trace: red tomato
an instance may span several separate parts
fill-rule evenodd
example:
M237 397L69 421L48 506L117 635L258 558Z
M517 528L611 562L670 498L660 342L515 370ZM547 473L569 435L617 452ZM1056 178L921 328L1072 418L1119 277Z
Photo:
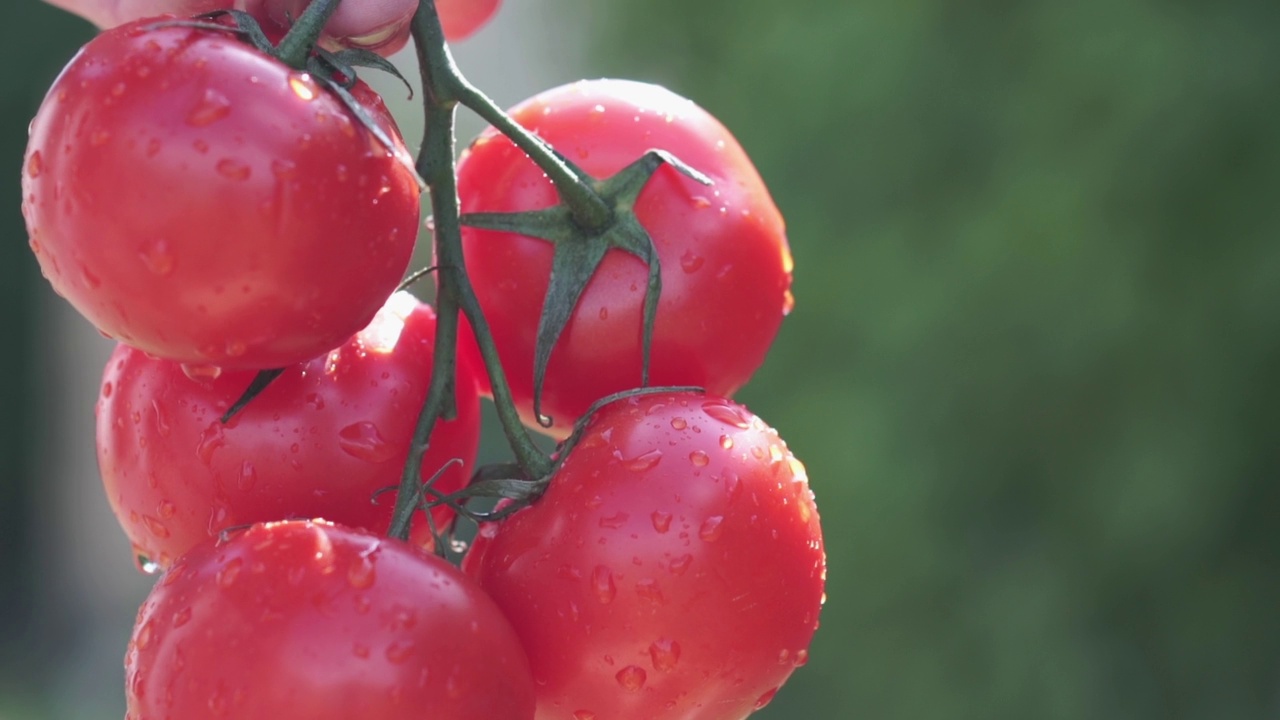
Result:
M533 717L533 689L526 658L512 629L489 598L451 565L401 543L318 521L258 524L221 543L208 540L195 548L161 579L141 608L126 657L128 720L231 718L238 720L351 720L357 718L384 720L528 720Z
M436 5L445 35L449 40L456 41L465 39L491 20L501 4L501 0L436 0Z
M136 553L161 568L196 544L232 526L301 517L324 517L348 525L385 533L390 523L395 493L387 493L375 505L371 498L379 489L398 486L416 421L428 390L434 354L435 312L406 293L398 293L365 329L340 348L307 363L292 366L225 426L219 420L255 376L250 371L224 372L214 377L195 374L203 371L152 358L125 345L118 346L107 366L97 409L97 448L107 496ZM426 480L455 458L463 461L447 468L434 487L447 493L464 486L473 468L481 429L476 372L465 360L457 365L458 418L437 425L421 470ZM424 545L432 541L425 515L414 522L413 540ZM436 508L436 520L446 520L452 511Z
M726 397L744 385L762 362L785 314L790 310L791 261L783 221L749 158L728 131L702 108L660 87L625 81L586 81L546 91L511 110L513 117L598 179L612 175L653 148L665 149L716 181L713 187L702 186L668 166L659 169L637 199L635 214L651 235L661 261L663 286L653 339L650 385L696 385ZM551 432L562 437L596 399L640 385L642 368L642 311L647 279L647 265L633 256L611 249L591 281L551 356L542 397L542 412L557 421ZM537 326L549 280L554 248L546 240L464 227L462 238L469 272L525 420L532 424L533 363ZM458 169L463 212L516 212L548 207L559 201L551 182L520 150L490 127L464 154Z
M695 394L659 394L615 402L596 415L541 499L501 523L483 526L464 567L499 604L516 629L529 655L537 688L539 720L567 718L644 718L648 720L730 720L744 717L768 701L798 665L804 665L824 597L825 559L818 517L804 469L774 432L743 408L728 401Z
M244 369L281 367L326 353L366 325L399 282L408 263L418 228L419 191L397 131L377 96L363 84L352 90L395 141L394 150L382 146L337 99L312 80L224 33L185 27L151 28L152 19L105 31L86 46L57 79L32 123L23 181L25 215L32 248L51 285L104 333L154 355L175 361Z

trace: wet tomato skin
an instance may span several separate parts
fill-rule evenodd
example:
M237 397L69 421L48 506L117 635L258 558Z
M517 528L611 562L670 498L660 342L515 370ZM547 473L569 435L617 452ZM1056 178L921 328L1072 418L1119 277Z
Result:
M128 720L231 718L239 720L349 720L353 718L481 720L532 720L533 689L526 659L509 624L478 587L446 562L400 542L319 521L293 521L258 525L198 545L162 577L140 609L125 659Z
M136 554L163 568L192 546L229 528L261 521L317 516L380 533L388 530L396 493L390 492L373 501L376 492L399 484L413 430L428 389L434 356L435 312L406 293L397 293L367 327L342 346L307 363L291 366L225 426L219 419L252 381L255 372L187 366L151 358L138 350L119 344L106 366L97 409L97 450L107 497ZM445 492L462 488L473 469L481 427L476 371L464 358L458 363L456 419L438 422L422 466L424 479L444 469L434 487ZM422 546L432 541L424 515L413 526L413 541ZM440 507L433 512L440 521L452 512Z
M290 69L225 32L171 26L159 27L152 18L105 31L85 46L54 83L32 123L23 176L23 210L33 251L52 287L105 334L161 358L238 369L265 369L303 361L336 347L365 325L395 288L407 267L418 227L419 191L397 131L380 99L361 82L352 91L394 140L390 150L310 76Z
M616 402L598 412L541 499L502 522L483 526L464 567L497 602L516 628L529 655L538 692L538 718L586 717L664 720L739 720L768 701L796 667L805 663L824 597L825 561L819 519L804 469L770 427L732 401L689 393L653 395Z

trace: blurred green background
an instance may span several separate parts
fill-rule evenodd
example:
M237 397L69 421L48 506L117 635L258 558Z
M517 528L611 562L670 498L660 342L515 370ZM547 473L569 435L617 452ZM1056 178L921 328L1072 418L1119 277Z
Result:
M545 0L545 12L584 23L592 75L656 80L694 99L725 121L752 155L789 222L798 303L766 365L740 397L777 428L808 467L825 520L830 596L809 662L759 717L903 719L1280 718L1280 386L1272 377L1280 367L1280 4L1274 0L1170 1L851 0L787 3L763 0ZM26 125L49 81L89 29L31 0L3 8L0 174L5 243L0 244L0 288L10 349L0 355L0 460L7 473L0 485L0 719L41 717L65 660L66 623L35 610L42 569L31 560L43 474L34 464L30 417L40 409L29 379L41 360L27 349L35 330L34 299L48 293L23 242L17 181Z

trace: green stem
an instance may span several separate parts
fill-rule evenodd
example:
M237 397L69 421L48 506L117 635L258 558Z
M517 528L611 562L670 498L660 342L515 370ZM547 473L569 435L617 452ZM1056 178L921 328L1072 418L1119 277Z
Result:
M549 475L553 462L539 449L521 423L490 330L467 275L462 251L455 163L455 125L458 100L457 89L465 83L455 65L443 35L434 0L422 0L411 25L422 76L425 119L424 139L416 169L428 185L435 227L437 274L437 324L431 385L419 419L402 476L389 536L407 540L412 519L420 504L421 465L433 426L453 404L459 311L465 313L472 326L489 375L497 411L506 436L519 465L530 478L539 479Z
M313 0L278 45L275 52L276 57L290 67L301 70L306 68L308 58L329 19L337 9L341 0Z
M459 102L489 123L529 156L551 179L562 199L572 212L574 220L586 231L601 232L612 220L613 212L591 185L588 178L581 176L572 168L543 141L518 123L463 77L459 76L456 91Z

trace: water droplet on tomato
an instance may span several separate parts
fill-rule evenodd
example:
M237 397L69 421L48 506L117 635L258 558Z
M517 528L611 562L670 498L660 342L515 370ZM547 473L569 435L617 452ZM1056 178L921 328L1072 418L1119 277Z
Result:
M606 567L601 565L596 567L593 573L592 580L592 586L598 600L603 604L608 604L612 602L616 596L616 585L611 571Z
M134 546L134 559L135 565L139 571L145 574L150 575L156 574L161 570L161 566L153 560L139 548Z
M690 453L689 458L691 464L698 468L705 467L709 462L709 457L706 452L699 450L695 450Z
M644 579L637 582L635 588L637 596L655 605L661 605L665 603L665 598L656 580L650 579Z
M794 663L797 667L807 665L809 654L807 649L799 649L794 655Z
M393 459L397 454L397 448L387 442L381 435L378 429L372 422L364 421L346 426L339 431L339 445L349 455L368 462L377 463L383 462Z
M654 529L659 533L665 533L669 531L672 519L672 514L660 511L654 511L651 515L651 519Z
M207 466L211 465L214 453L225 445L226 441L222 423L216 420L201 432L200 438L196 450L197 457Z
M365 589L371 587L374 583L376 579L376 573L374 564L370 558L361 556L357 558L355 562L348 568L347 579L350 586L357 589Z
M722 527L724 520L724 516L709 516L702 524L699 530L699 538L706 542L714 542L719 539L722 533Z
M583 709L574 711L573 716L573 720L596 720L596 714L592 711Z
M734 446L734 442L732 438L728 435L721 435L719 439L719 443L723 450L731 450Z
M143 523L151 534L160 539L165 539L170 537L170 531L166 526L155 517L148 515L142 515Z
M782 313L785 316L789 315L794 309L796 303L793 293L788 289L784 294Z
M674 575L679 576L685 574L693 559L691 555L686 554L679 557L672 559L668 566L668 570Z
M649 651L654 669L663 672L671 672L677 666L681 653L681 646L676 642L667 638L661 638L650 644Z
M257 472L255 466L250 462L246 460L242 464L238 478L237 485L241 491L249 491L256 485L257 479Z
M700 269L704 263L704 259L696 255L691 251L687 251L680 257L680 264L685 273L693 273Z
M27 164L27 172L29 177L33 179L39 177L43 169L43 159L40 151L36 150L29 156Z
M763 708L769 704L776 695L779 689L780 688L773 688L760 696L756 701L753 707L754 710L758 710Z
M692 200L694 204L694 208L699 210L709 208L712 204L710 200L703 196L694 196Z
M642 690L647 680L647 674L645 669L633 665L625 667L618 672L615 677L619 685L624 689L631 692L638 692Z
M243 561L239 558L232 558L230 561L216 572L215 577L216 584L220 587L225 588L231 587L236 581L243 565Z
M188 114L186 120L188 124L197 127L206 126L225 118L230 114L232 103L226 95L213 88L207 88L197 105Z
M636 457L623 461L623 466L628 470L636 472L642 472L651 469L657 465L662 458L662 454L660 450L655 449L646 452Z
M104 399L108 399L112 396L114 388L113 384L110 380L104 383L102 390L102 396Z
M628 514L624 512L617 512L612 515L600 517L598 523L601 528L610 529L617 529L623 526L629 518Z
M176 514L176 508L175 504L167 500L163 500L158 504L157 511L158 514L161 519L170 519Z
M216 163L216 170L219 174L228 179L234 181L244 181L249 179L251 175L251 167L247 164L241 161L231 158L225 158Z
M182 371L189 379L199 382L215 380L221 375L222 371L221 367L212 365L204 365L184 363L180 365Z
M736 406L728 404L721 400L711 400L703 403L701 407L704 413L710 417L737 428L746 429L750 427L750 419L744 410Z
M157 239L144 244L139 252L139 257L149 271L158 276L168 275L174 268L174 259L167 241L162 239Z
M85 283L91 288L95 289L101 286L102 282L101 279L90 270L87 265L81 263L80 267L81 273Z
M414 653L415 645L411 640L397 640L389 645L384 653L389 661L394 664L403 664Z
M688 426L687 421L681 417L675 417L669 422L672 428L678 431L684 431Z

